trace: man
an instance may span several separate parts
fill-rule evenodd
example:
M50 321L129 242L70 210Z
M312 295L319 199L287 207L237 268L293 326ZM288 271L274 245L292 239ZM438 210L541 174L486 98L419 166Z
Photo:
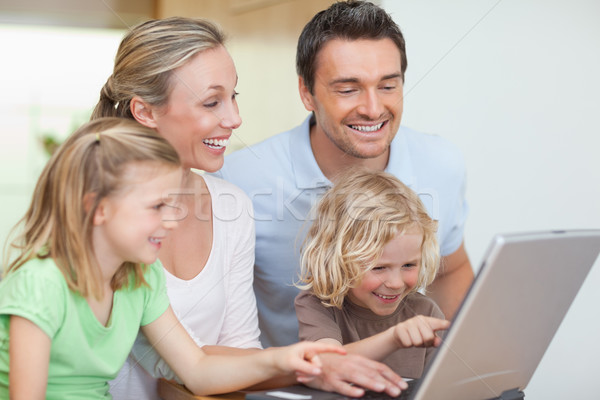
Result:
M310 210L340 171L352 166L362 166L392 173L418 193L434 219L439 221L438 234L443 258L439 273L427 293L438 302L448 319L453 316L474 276L463 243L463 233L467 207L464 197L465 173L462 157L455 147L439 137L418 133L400 126L403 107L403 82L407 64L404 39L399 28L384 10L368 2L351 1L338 3L319 13L306 25L299 39L296 58L300 95L306 109L313 114L301 125L227 157L221 176L244 189L253 201L256 225L255 287L263 346L285 345L297 341L297 323L293 302L298 291L293 285L297 278L300 250L305 230L310 224Z

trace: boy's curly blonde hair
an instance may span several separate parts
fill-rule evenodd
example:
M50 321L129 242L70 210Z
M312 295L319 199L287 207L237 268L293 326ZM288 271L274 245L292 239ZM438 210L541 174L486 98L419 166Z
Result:
M302 249L300 282L297 286L301 289L310 290L326 305L341 308L344 298L350 289L357 286L366 272L373 268L380 257L386 244L397 235L416 228L422 232L421 265L417 284L413 291L423 289L434 280L439 264L439 249L436 236L437 222L430 218L418 195L389 173L356 169L352 169L336 177L336 183L324 196L316 206L315 220L310 228Z

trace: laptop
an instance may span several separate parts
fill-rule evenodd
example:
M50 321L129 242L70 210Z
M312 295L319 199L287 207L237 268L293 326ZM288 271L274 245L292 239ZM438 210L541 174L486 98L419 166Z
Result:
M478 400L491 399L514 400L523 398L525 389L559 326L600 252L600 230L574 230L498 235L494 238L475 279L441 345L421 378L410 383L410 390L403 392L399 399L423 400L442 399ZM246 400L337 400L347 398L338 394L325 392L297 385L286 388L246 393ZM391 397L384 394L370 392L368 396L383 399Z

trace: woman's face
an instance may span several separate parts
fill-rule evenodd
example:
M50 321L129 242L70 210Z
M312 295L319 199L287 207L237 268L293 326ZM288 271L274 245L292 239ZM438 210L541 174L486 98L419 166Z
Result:
M232 58L223 46L198 53L184 65L173 71L171 78L171 92L166 105L162 106L153 113L157 131L170 142L179 154L185 168L194 168L212 172L219 170L223 164L225 150L233 130L239 127L241 123L236 98L237 73Z

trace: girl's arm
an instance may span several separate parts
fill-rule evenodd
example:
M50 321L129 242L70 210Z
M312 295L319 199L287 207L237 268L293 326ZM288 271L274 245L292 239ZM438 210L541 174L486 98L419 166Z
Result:
M297 376L293 372L289 372L252 385L245 388L252 391L261 390L265 390L293 385L301 382L303 378ZM201 348L208 355L246 355L262 351L262 349L254 348L240 348L208 345ZM335 345L340 347L340 345Z
M356 342L350 343L343 346L351 354L358 354L374 360L382 360L393 352L401 348L414 347L422 347L439 346L442 340L434 333L439 330L446 330L449 326L449 321L427 316L417 315L394 326L380 333ZM320 342L335 344L337 341L333 339L322 339L318 341Z
M201 395L223 393L238 390L280 375L292 372L298 372L304 375L314 376L320 374L320 362L316 354L323 352L331 352L344 353L343 348L334 346L307 342L280 348L272 348L245 355L232 356L220 355L208 355L197 346L180 324L170 307L158 318L149 324L142 327L143 332L151 343L184 383L193 393Z
M12 315L10 319L9 366L9 387L11 399L45 399L50 357L51 340L42 329L29 320L18 316Z

